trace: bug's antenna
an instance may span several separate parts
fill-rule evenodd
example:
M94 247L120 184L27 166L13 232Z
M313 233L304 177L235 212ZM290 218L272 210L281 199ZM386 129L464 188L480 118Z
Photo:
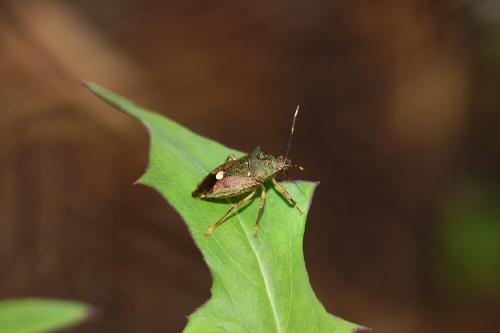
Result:
M296 118L297 117L300 106L301 105L298 105L294 114L292 125L290 133L289 140L285 156L285 160L287 159L289 151L290 151L292 143L292 141L294 130Z

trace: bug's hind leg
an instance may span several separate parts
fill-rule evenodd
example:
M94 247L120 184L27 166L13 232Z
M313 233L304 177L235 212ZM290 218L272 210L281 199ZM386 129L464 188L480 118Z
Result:
M272 181L275 187L287 200L292 206L298 210L300 214L303 214L302 210L300 208L296 203L291 196L282 185L277 182L273 177Z
M254 231L254 237L256 238L258 237L259 225L260 219L262 215L264 209L266 193L266 189L264 185L261 185L261 193L260 204L258 213L255 224Z
M256 191L257 190L253 190L250 194L238 202L233 204L219 220L210 226L208 230L204 232L204 236L208 236L209 235L219 226L224 222L226 221L229 214L247 202L255 195Z

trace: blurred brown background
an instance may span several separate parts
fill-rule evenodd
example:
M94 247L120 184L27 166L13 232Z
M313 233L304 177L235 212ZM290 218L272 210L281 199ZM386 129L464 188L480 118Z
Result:
M384 332L499 332L500 328L500 8L499 1L446 0L442 1L185 1L0 1L0 297L39 296L78 299L95 305L101 310L97 320L68 331L73 332L179 332L186 323L185 317L209 297L210 275L179 216L153 190L132 184L142 173L147 162L148 138L143 127L92 97L79 83L79 78L95 81L169 117L202 134L247 152L259 143L275 155L284 152L292 113L298 103L302 106L291 156L306 167L305 179L321 180L308 221L305 242L305 255L313 287L329 312Z

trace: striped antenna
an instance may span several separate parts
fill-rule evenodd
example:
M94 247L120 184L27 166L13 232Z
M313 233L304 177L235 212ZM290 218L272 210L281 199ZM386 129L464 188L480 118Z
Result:
M296 118L297 117L300 106L301 105L298 105L294 114L292 125L290 133L288 145L285 156L285 160L286 162L290 149L291 149L292 141L294 130Z

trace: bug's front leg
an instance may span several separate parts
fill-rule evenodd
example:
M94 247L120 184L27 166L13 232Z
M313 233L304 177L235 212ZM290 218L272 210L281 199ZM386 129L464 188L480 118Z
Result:
M302 210L300 208L283 186L276 181L277 180L273 178L272 181L276 189L287 199L290 204L298 210L300 214L303 214Z
M238 202L233 204L219 220L210 226L208 230L204 233L204 237L209 235L219 226L224 222L225 222L229 214L247 202L255 195L256 191L255 188L250 194Z
M259 223L261 217L264 209L266 193L266 189L264 185L261 185L261 193L260 204L258 213L255 224L254 231L254 237L256 238L258 237Z

